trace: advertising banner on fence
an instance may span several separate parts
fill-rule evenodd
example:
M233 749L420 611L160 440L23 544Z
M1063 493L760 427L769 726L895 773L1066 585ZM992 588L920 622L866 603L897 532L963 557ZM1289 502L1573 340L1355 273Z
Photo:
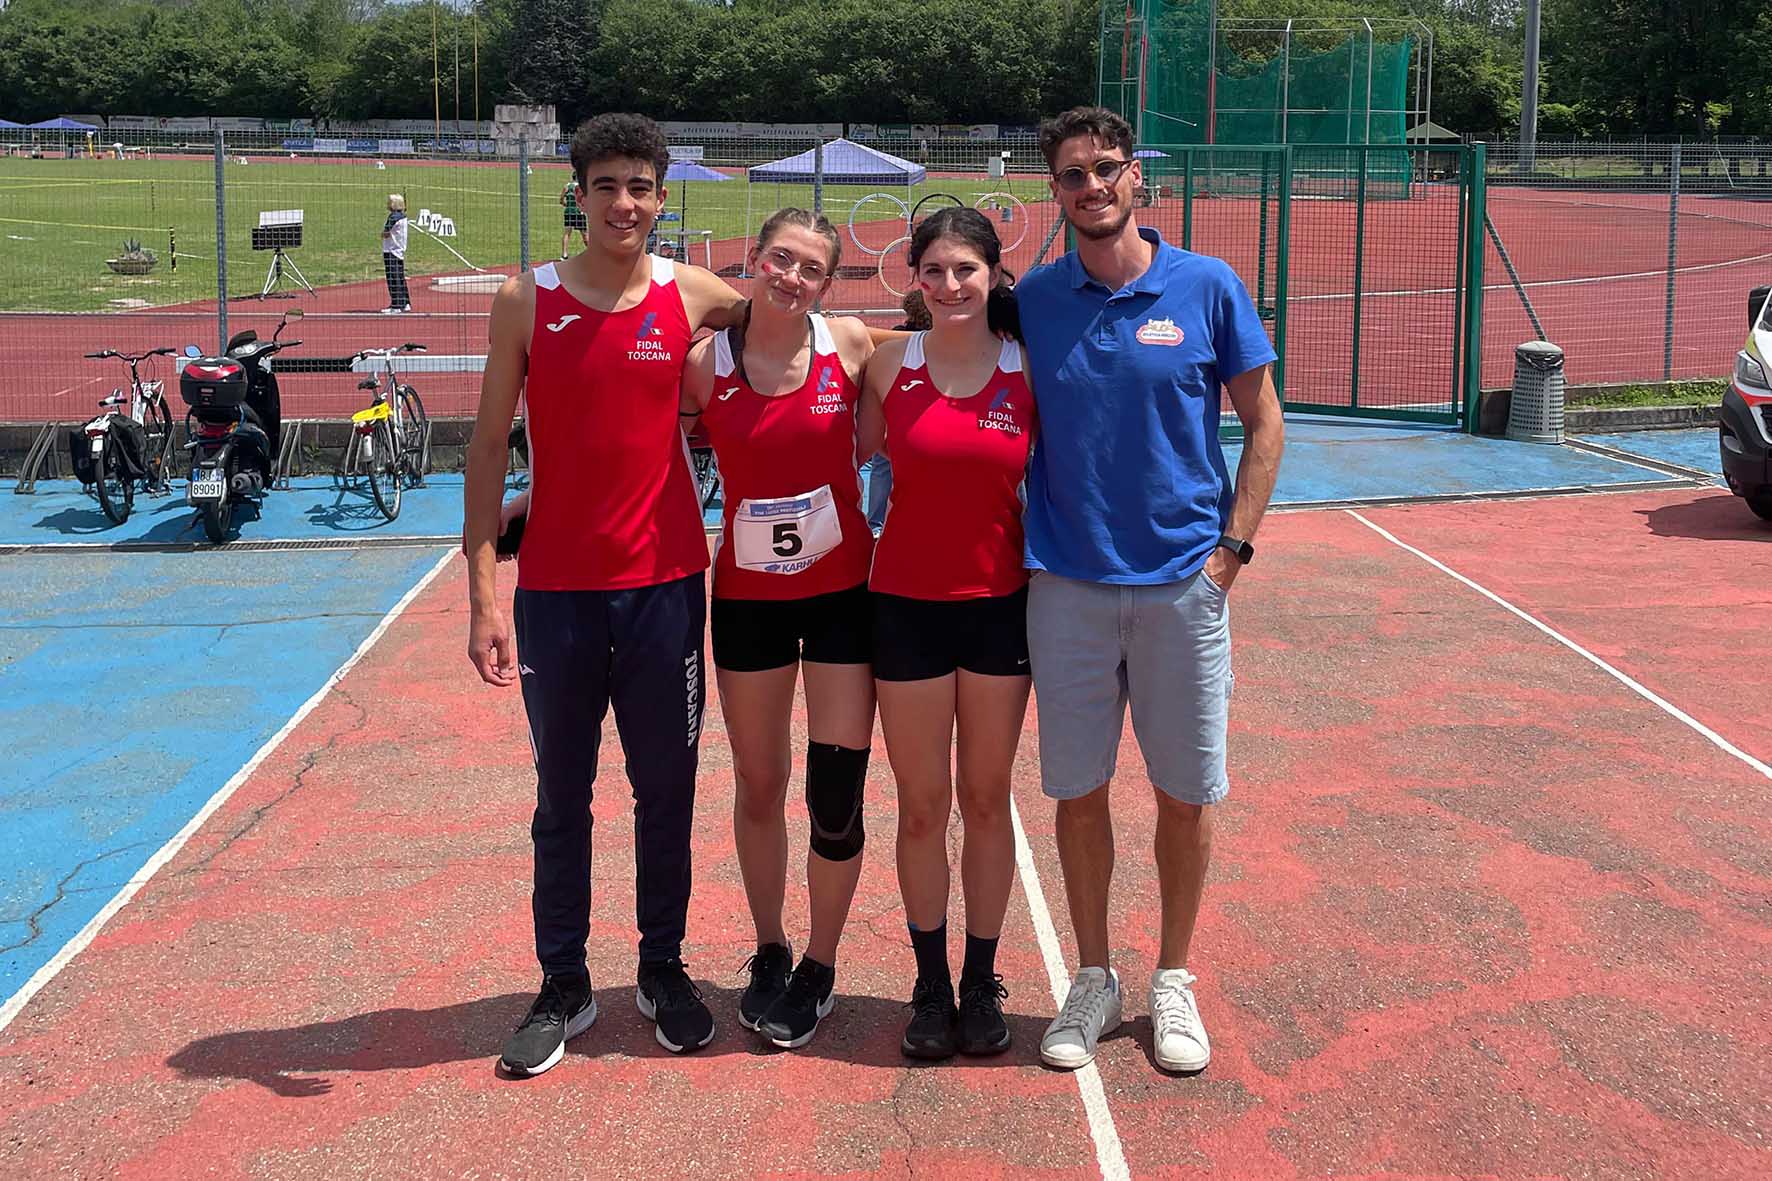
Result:
M667 137L677 139L794 139L833 138L843 135L843 124L839 122L815 123L704 122L661 121L658 125Z

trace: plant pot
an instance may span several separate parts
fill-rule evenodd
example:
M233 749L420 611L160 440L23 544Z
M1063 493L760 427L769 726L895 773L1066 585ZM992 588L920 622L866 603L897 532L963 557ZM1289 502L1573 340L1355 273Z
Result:
M156 264L156 259L114 258L106 260L106 264L112 272L124 275L144 275L150 272Z

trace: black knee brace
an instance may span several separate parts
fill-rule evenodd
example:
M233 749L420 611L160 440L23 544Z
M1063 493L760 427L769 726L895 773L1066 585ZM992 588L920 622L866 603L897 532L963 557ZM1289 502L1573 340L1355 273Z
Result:
M851 749L828 743L810 742L808 746L806 792L811 834L810 847L813 852L830 861L846 861L860 855L865 841L862 816L863 788L870 751L866 749Z

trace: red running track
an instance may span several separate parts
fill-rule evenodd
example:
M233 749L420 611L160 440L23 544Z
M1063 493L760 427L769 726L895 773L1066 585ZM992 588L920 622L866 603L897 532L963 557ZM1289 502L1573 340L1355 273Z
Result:
M1130 741L1120 751L1114 958L1129 985L1128 1023L1099 1054L1107 1163L1131 1177L1748 1177L1772 1172L1764 1115L1772 1106L1772 946L1764 919L1772 880L1772 798L1765 775L1524 621L1342 512L1273 516L1262 554L1235 588L1237 685L1232 721L1233 793L1222 807L1195 959L1215 1058L1198 1078L1163 1077L1151 1063L1143 984L1156 944L1151 797ZM1016 890L1000 954L1016 1045L1004 1059L913 1067L895 1049L912 968L892 871L893 783L877 743L869 783L870 846L840 963L838 1008L803 1052L765 1052L730 1019L751 937L730 837L732 770L717 707L705 738L689 960L722 1024L706 1053L670 1057L632 1008L631 821L612 745L600 786L591 962L603 1015L552 1073L520 1084L495 1077L491 1061L534 987L527 900L530 776L517 694L481 688L465 665L462 572L455 562L108 927L0 1035L0 1166L8 1175L283 1176L595 1174L608 1177L1101 1176L1078 1080L1037 1066L1033 1047L1053 1007L1032 918L1035 875L1066 955L1070 941L1031 721L1013 777L1034 870ZM1763 603L1765 530L1720 491L1683 491L1386 510L1368 518L1543 621L1765 761L1772 747L1749 708L1772 692L1754 614L1716 606ZM788 809L796 875L806 834L798 803ZM790 930L803 931L804 892L790 886Z

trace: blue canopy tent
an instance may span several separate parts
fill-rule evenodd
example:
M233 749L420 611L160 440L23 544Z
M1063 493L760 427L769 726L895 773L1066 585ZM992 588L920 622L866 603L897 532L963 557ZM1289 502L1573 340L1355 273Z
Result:
M28 128L33 131L55 130L62 133L59 138L64 156L68 155L67 144L67 132L74 131L91 133L99 129L96 125L84 123L64 116L29 124Z
M0 119L0 128L20 128L26 125L1 118Z
M686 213L687 181L729 182L732 177L694 161L673 158L669 164L664 179L667 187L675 186L679 194L679 209L676 215L677 227L675 231L678 255L686 260L688 256L688 239L691 234L701 235L707 250L707 260L711 269L712 258L711 231L687 229ZM672 232L655 228L655 234L663 233L668 236ZM669 220L669 212L661 214L661 220Z
M750 168L747 174L750 184L747 188L747 258L751 221L751 193L758 183L833 185L904 185L906 189L905 205L909 208L911 187L925 180L927 171L921 166L896 156L839 137L822 145L822 168L817 157L819 149L808 149L798 154Z

